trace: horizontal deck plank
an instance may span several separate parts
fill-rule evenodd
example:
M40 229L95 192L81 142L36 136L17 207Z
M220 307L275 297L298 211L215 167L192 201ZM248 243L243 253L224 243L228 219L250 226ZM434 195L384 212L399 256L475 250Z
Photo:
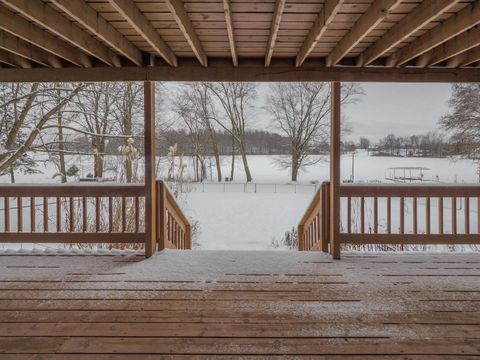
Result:
M276 252L187 252L166 250L146 261L134 254L76 256L67 253L43 255L0 255L0 357L8 359L24 358L41 354L48 359L141 359L162 355L166 358L229 358L234 357L356 359L466 359L480 356L480 260L476 253L454 254L364 254L346 253L342 260L333 262L322 253Z

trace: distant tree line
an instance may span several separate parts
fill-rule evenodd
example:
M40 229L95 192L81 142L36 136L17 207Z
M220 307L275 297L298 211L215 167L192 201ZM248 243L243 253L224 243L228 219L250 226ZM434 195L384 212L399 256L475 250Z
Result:
M424 134L413 135L407 136L397 136L394 134L390 134L382 138L375 143L364 137L360 138L358 143L348 142L344 143L344 150L349 151L357 149L369 150L370 155L377 156L391 156L414 157L443 157L456 155L456 148L452 141L439 132L431 132Z

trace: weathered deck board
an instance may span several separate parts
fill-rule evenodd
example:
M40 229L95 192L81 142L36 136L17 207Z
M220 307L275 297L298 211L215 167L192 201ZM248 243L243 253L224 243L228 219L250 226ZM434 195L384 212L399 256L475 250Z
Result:
M159 355L169 358L229 358L235 356L273 358L288 357L331 359L345 358L356 359L468 359L480 356L480 254L348 254L340 261L333 261L321 253L277 252L241 252L165 251L148 260L134 254L94 256L11 254L0 255L0 359L35 358L36 353L47 359L152 359Z

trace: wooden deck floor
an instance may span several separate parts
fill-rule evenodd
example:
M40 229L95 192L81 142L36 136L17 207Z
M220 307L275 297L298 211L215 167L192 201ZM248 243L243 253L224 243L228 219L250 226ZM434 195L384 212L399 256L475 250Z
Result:
M334 262L321 253L277 252L234 252L166 251L146 261L139 255L92 256L5 254L0 256L0 359L158 359L160 354L167 358L229 358L239 355L243 357L341 359L468 359L480 356L480 254L461 254L369 255L345 254L343 260Z

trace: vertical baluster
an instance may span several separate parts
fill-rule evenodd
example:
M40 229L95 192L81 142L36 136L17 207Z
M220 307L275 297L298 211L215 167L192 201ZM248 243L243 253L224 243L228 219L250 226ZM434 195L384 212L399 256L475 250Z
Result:
M49 230L49 221L48 216L49 218L48 209L48 199L47 197L43 197L43 230L44 232L48 232Z
M388 197L387 200L387 234L391 234L391 197Z
M113 199L114 198L110 197L108 199L108 232L111 233L113 232Z
M180 233L180 227L177 221L176 226L176 235L177 249L180 245L180 241L179 243L180 235L179 237Z
M374 230L374 234L377 234L378 232L378 198L376 197L374 197Z
M477 198L477 233L480 234L480 196L478 197Z
M4 207L5 211L4 215L5 227L5 232L10 232L10 199L7 195L5 198L4 196Z
M100 232L101 228L101 198L97 196L95 199L95 230L97 233Z
M18 232L22 232L23 230L23 204L22 197L18 196L20 197L17 197L17 230Z
M168 241L172 242L173 240L173 235L172 218L170 212L168 212Z
M138 233L139 231L139 219L140 215L139 210L140 209L139 202L139 196L135 197L135 233Z
M426 234L430 235L431 233L431 199L432 198L428 197L426 199Z
M399 228L400 234L404 234L405 228L405 201L404 197L400 197L400 230Z
M319 212L316 217L316 234L317 242L320 242L321 240L321 228L320 219L321 213Z
M70 232L74 232L75 230L75 216L74 203L74 199L75 198L71 197L69 199L69 220Z
M363 197L361 197L360 211L361 213L361 233L364 234L365 232L365 198Z
M452 205L451 203L452 211L452 234L456 235L457 233L457 207L456 202L457 204L457 199L456 197L452 197Z
M82 196L82 217L83 223L82 230L83 232L87 232L88 228L88 198L84 196L83 198Z
M35 232L36 228L36 204L35 197L30 197L30 232Z
M122 232L125 232L126 230L126 198L124 197L122 197L122 205L121 203L122 209Z
M413 197L412 199L413 205L413 209L412 213L413 219L413 233L416 234L418 233L418 223L417 218L418 206L418 202L417 197Z
M57 233L63 232L62 231L61 212L61 199L62 198L58 197L56 199L56 229Z
M470 234L470 199L469 197L465 197L465 207L464 212L465 230L465 234Z
M351 206L351 197L348 197L347 200L347 233L349 233L350 234L352 230L352 226L351 211L352 213Z
M443 225L444 219L443 212L444 204L443 197L439 197L438 202L438 212L439 222L438 220L439 226L438 224L439 230L439 234L444 234L444 223Z

